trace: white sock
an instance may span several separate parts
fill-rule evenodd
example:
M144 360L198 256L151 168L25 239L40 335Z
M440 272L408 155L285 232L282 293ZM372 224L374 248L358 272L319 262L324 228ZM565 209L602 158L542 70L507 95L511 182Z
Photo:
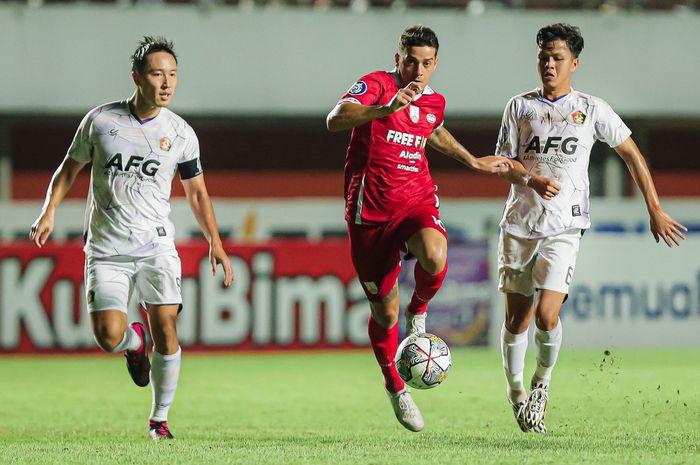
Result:
M181 361L181 349L179 346L177 352L170 355L162 355L154 350L151 363L151 381L153 396L152 408L150 420L159 421L167 421L168 412L174 398L179 376Z
M519 402L525 400L527 396L523 383L523 374L528 341L528 334L527 330L520 334L513 334L507 330L504 323L501 333L501 346L503 365L508 385L507 394L509 399L514 402Z
M122 340L111 352L120 352L126 350L136 350L140 347L142 343L142 339L134 329L128 326L125 331L124 336Z
M561 345L562 339L562 327L560 319L556 327L550 331L546 331L536 328L534 337L536 348L537 367L535 373L536 382L548 385L550 381L553 368L556 362Z

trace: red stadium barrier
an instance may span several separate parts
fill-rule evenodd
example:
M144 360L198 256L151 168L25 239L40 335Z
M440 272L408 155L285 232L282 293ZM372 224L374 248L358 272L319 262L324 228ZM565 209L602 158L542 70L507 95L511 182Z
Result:
M347 241L328 240L315 243L304 241L273 242L254 246L226 244L225 248L232 258L236 280L230 288L223 288L221 269L216 277L211 275L207 243L187 243L178 245L183 267L182 287L184 310L179 317L178 330L182 345L194 349L220 350L241 349L267 350L271 349L344 348L362 346L367 344L366 325L369 309L352 267ZM96 350L85 305L83 275L84 258L80 244L48 245L40 250L28 243L0 246L0 351L6 353L87 352Z

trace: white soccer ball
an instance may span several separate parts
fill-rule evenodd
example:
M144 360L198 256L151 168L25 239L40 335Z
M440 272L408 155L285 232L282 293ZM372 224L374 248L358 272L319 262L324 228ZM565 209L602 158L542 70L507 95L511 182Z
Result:
M417 333L409 336L401 342L396 353L395 362L397 370L401 378L410 386L417 389L431 389L443 382L447 375L451 366L451 354L448 346L440 337L427 333Z

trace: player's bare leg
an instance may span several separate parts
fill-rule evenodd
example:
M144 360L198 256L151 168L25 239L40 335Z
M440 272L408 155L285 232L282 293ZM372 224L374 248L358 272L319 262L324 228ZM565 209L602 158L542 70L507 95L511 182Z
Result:
M521 430L526 433L530 429L525 421L527 394L523 379L526 352L528 343L528 327L534 311L533 297L515 293L506 293L506 318L501 333L501 348L504 371L507 381L507 398L513 409L516 420Z
M162 305L147 304L147 310L154 346L151 374L151 380L153 396L152 408L149 420L149 437L154 440L175 439L169 429L167 421L168 412L174 398L179 376L181 360L181 351L177 336L176 321L180 304Z
M537 366L531 382L531 388L526 411L526 423L537 432L545 432L544 420L549 394L549 386L553 369L560 349L562 338L562 329L559 314L566 294L550 290L539 290L539 292L535 313L536 319L535 338Z
M95 340L102 349L108 352L119 352L124 351L128 370L135 384L142 387L146 386L149 382L150 363L148 359L145 336L146 332L145 327L140 323L134 323L128 326L127 314L118 310L103 310L90 313Z
M385 379L385 388L388 395L397 420L407 429L417 432L423 430L424 424L422 416L411 396L410 392L405 386L396 369L394 360L398 346L398 329L397 325L399 310L398 287L396 283L388 296L377 302L370 302L371 314L368 324L368 330L372 347Z
M428 303L435 295L441 286L447 273L447 240L444 235L434 228L424 228L413 234L406 243L410 253L418 259L414 269L416 287L406 312L406 334L421 333L426 332L426 314Z

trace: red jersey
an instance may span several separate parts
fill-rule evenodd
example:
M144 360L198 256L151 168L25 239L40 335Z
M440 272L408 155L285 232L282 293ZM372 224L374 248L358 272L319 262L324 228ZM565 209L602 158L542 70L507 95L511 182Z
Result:
M444 97L427 86L423 92L406 108L390 115L353 128L345 160L345 180L344 191L346 203L345 215L346 221L361 224L369 222L385 222L419 204L437 205L436 187L429 172L425 151L426 144L432 132L443 124L445 101ZM402 86L396 73L378 71L366 75L356 82L340 100L367 105L387 105Z

